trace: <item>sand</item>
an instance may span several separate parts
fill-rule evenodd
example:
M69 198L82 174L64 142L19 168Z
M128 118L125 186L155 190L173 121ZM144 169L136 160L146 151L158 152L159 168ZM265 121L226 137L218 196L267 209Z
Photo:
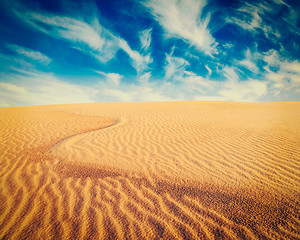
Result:
M0 108L0 239L192 239L300 239L300 102L260 103L206 102L160 102L156 103L106 103Z

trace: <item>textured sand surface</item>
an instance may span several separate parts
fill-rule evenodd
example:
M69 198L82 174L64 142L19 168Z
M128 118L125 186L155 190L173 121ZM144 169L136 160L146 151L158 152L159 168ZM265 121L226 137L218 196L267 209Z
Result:
M0 109L0 239L187 239L300 239L300 102L264 103L192 102L164 102L158 103L106 103L6 108Z

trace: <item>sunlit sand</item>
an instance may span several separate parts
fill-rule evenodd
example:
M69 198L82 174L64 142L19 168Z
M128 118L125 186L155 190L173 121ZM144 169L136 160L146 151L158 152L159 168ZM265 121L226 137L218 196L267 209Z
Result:
M104 103L4 108L0 108L0 239L106 239L110 238L125 239L236 239L278 238L295 239L300 237L300 102L260 103L202 102L160 102L156 103Z

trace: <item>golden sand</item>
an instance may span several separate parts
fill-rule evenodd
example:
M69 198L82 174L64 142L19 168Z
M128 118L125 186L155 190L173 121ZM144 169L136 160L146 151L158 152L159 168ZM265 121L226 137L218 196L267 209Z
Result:
M280 239L300 239L300 102L262 103L198 102L163 102L158 103L104 103L4 108L0 108L0 239L135 239L255 239L259 238Z

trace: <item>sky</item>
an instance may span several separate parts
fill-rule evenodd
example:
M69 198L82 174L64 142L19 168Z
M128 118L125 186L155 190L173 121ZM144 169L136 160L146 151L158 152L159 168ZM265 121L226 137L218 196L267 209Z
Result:
M0 0L0 107L54 104L99 102L139 102L162 101L228 101L251 102L300 101L300 1L296 0L250 0L93 0L79 1L69 0Z

